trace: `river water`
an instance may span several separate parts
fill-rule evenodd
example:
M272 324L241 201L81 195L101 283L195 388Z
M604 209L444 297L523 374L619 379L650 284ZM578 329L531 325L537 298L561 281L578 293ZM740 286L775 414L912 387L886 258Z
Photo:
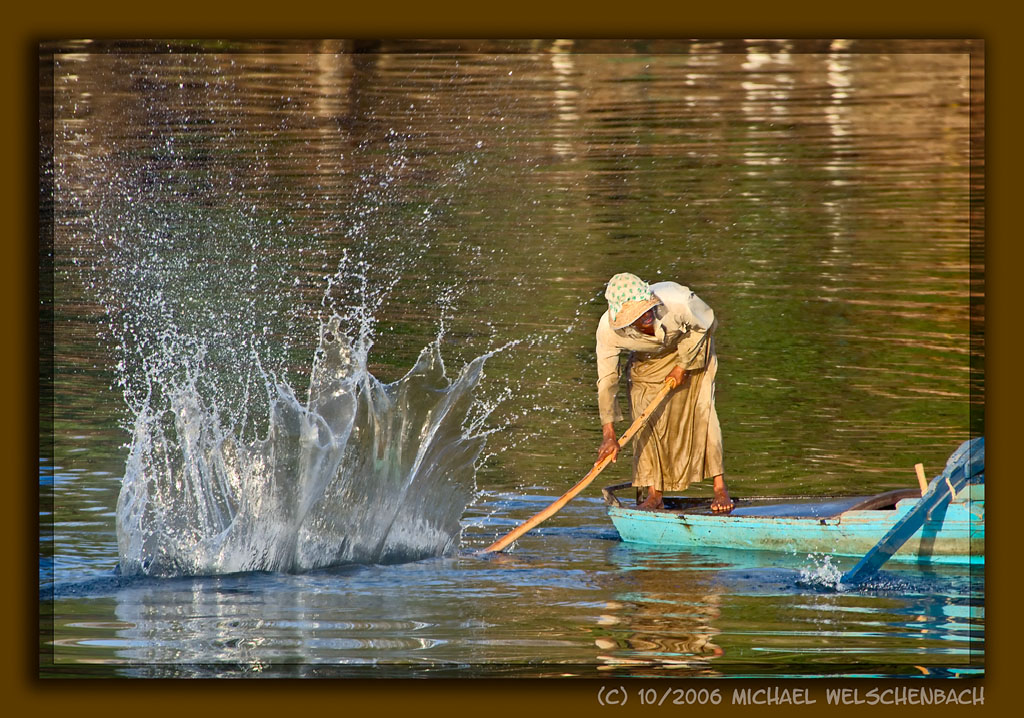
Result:
M888 566L871 584L839 589L835 578L853 561L836 557L721 551L662 551L622 544L605 514L598 487L628 479L627 461L610 469L584 494L505 554L479 558L473 553L551 502L589 470L599 441L592 339L608 277L620 271L687 284L716 310L720 368L716 395L733 495L860 495L915 485L914 463L936 475L961 441L984 433L983 136L981 53L969 43L950 41L734 41L722 42L341 42L63 43L42 48L43 241L53 252L41 275L53 352L43 352L40 470L40 647L43 676L727 676L978 676L984 666L985 570Z

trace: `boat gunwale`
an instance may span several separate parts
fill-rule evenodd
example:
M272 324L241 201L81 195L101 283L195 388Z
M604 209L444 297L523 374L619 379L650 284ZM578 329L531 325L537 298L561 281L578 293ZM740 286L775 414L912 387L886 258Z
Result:
M769 502L765 506L784 506L790 503L808 505L823 504L860 498L858 502L845 506L839 511L829 514L806 515L787 515L775 513L715 513L710 510L711 497L666 497L666 508L647 510L625 505L615 496L615 492L633 486L632 482L624 482L602 488L602 493L606 507L649 516L667 515L679 517L684 515L730 519L798 520L803 519L814 521L829 519L838 519L848 512L876 511L888 513L897 509L898 502L922 498L919 490L912 488L896 489L868 496L851 495L845 496L768 496L732 497L737 509L743 504L752 509L758 507L747 502ZM984 503L984 499L967 499L962 503Z

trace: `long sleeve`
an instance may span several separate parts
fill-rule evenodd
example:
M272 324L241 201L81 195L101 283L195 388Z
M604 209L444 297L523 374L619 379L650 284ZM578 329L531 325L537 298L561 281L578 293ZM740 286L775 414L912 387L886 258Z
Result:
M685 371L695 371L706 367L710 354L711 338L714 325L712 325L712 331L700 331L693 328L682 338L677 346L676 351L678 358L678 363Z
M616 399L619 379L618 372L619 348L609 341L608 333L613 330L600 324L596 338L596 345L598 404L600 420L602 425L623 419Z
M717 326L717 322L712 309L695 294L691 292L686 302L684 316L680 317L680 322L687 330L678 343L676 350L680 366L687 371L695 371L705 367L709 359L711 342L710 338Z

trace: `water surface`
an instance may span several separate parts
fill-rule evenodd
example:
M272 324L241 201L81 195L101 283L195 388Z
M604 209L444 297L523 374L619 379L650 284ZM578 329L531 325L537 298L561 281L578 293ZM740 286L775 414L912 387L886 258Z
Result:
M67 44L52 49L52 93L43 93L44 117L52 110L52 203L42 203L53 251L52 408L43 401L40 574L44 673L149 676L230 675L358 675L372 665L391 675L975 675L984 656L984 575L977 570L889 567L876 585L837 592L825 557L641 550L619 542L593 488L508 554L480 560L471 554L561 494L589 469L599 440L592 341L606 280L619 270L688 284L715 309L720 322L717 401L725 438L727 477L734 495L850 495L913 486L917 461L933 476L963 439L984 434L983 305L979 260L980 64L964 42L388 43ZM305 397L322 320L334 311L373 339L364 370L383 386L401 382L424 348L436 341L450 376L488 352L467 424L487 441L468 480L473 500L447 553L410 562L158 578L121 575L115 511L141 406L159 406L167 387L189 382L217 423L252 441L267 432L269 403L257 398L267 374ZM596 483L625 481L624 463Z

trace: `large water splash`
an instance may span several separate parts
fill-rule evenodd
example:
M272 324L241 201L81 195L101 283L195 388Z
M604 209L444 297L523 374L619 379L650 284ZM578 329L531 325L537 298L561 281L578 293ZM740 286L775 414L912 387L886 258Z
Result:
M441 356L444 327L420 353L410 372L393 383L383 384L370 372L369 355L387 296L415 266L416 256L407 253L398 263L380 246L368 240L343 251L336 270L325 278L315 346L306 369L287 364L286 350L301 333L290 326L280 338L254 318L253 292L218 293L218 320L235 324L231 331L209 332L201 293L192 280L202 270L190 262L187 244L180 277L162 271L160 289L134 305L116 291L108 304L125 322L115 329L121 350L119 377L132 418L130 450L117 509L119 563L122 574L171 575L219 574L246 571L299 571L344 563L386 563L416 560L449 552L458 544L461 516L475 495L474 467L486 440L483 425L490 411L473 397L489 352L469 361L455 379L448 379ZM147 286L160 263L145 260L135 265ZM456 299L456 290L439 288L437 302L446 310ZM121 268L134 254L113 253ZM226 274L223 282L248 282Z
M484 444L486 419L497 403L473 399L489 349L463 343L465 367L453 381L446 376L440 352L446 319L487 260L469 241L449 233L433 244L454 197L470 193L476 143L469 137L440 151L416 142L415 125L383 96L350 94L332 73L358 72L336 57L323 85L301 81L323 75L317 57L172 54L62 56L56 65L54 178L61 271L85 290L80 301L98 304L96 327L113 357L114 382L125 398L128 458L116 513L121 572L166 575L262 570L292 571L345 562L394 562L445 553L458 543L459 519L474 493L474 468ZM406 329L439 320L442 334L416 355L421 343L384 353L392 369L415 364L405 376L387 385L371 375L369 357L381 316ZM122 105L116 110L71 92L78 70L91 72Z
M286 383L268 383L269 425L266 437L249 442L224 433L213 410L200 404L198 393L187 386L170 391L171 426L156 411L139 413L117 512L121 571L128 574L173 575L265 570L294 571L347 562L400 562L441 554L456 545L461 514L474 496L473 468L484 438L464 427L486 356L472 361L449 383L436 341L424 349L412 371L395 383L384 386L366 370L367 345L348 341L335 314L322 328L306 402L300 402Z

